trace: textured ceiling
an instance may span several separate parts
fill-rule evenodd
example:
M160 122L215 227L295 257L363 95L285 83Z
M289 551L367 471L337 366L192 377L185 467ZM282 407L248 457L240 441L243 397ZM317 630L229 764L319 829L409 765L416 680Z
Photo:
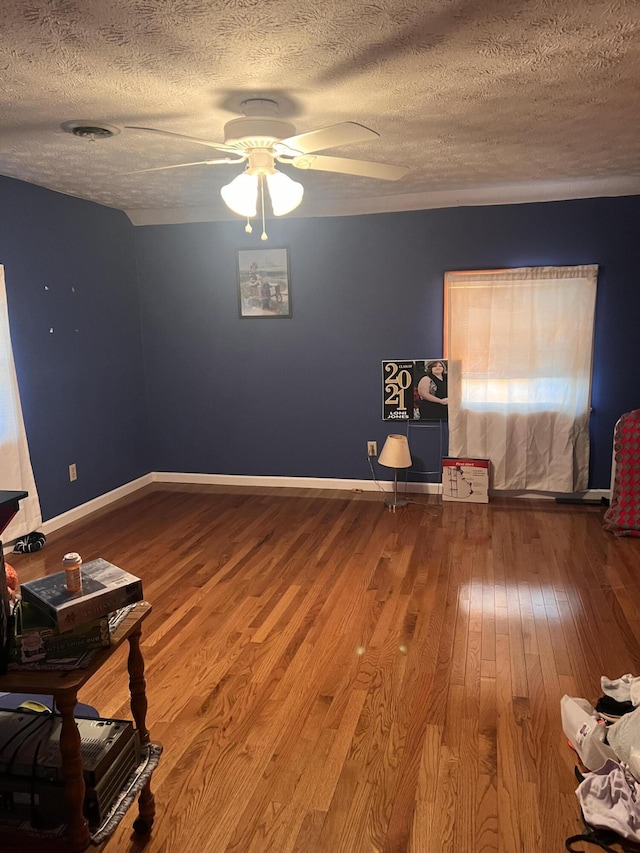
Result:
M0 9L0 173L127 211L134 223L228 219L218 189L242 170L236 166L204 166L132 175L123 172L221 156L191 142L126 129L111 139L90 142L61 131L61 122L76 120L107 122L121 128L134 123L222 142L224 123L240 115L240 102L247 97L269 97L279 101L279 116L293 123L299 133L344 121L356 121L379 132L380 140L337 148L325 153L410 166L410 173L398 182L292 170L307 190L298 215L331 215L465 204L640 193L640 3L636 0L328 0L318 3L296 0L3 0Z

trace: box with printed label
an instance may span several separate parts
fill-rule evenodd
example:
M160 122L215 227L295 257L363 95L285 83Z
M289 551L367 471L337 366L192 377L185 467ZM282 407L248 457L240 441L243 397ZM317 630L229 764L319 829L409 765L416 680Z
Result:
M70 593L66 587L66 577L64 571L21 584L22 599L34 604L54 620L59 632L65 632L143 599L142 580L103 559L96 559L82 564L81 572L82 588L79 593Z
M470 502L489 503L489 477L490 461L486 459L447 457L443 458L442 491L443 500L458 502Z
M109 620L106 616L91 621L74 629L61 633L53 620L34 605L21 600L16 609L15 616L15 634L12 642L10 658L12 662L26 664L41 661L59 660L79 656L92 649L106 647L110 645Z

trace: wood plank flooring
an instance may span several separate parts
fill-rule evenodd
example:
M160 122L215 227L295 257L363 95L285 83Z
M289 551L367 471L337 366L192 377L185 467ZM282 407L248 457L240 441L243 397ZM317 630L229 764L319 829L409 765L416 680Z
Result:
M540 501L497 500L488 505L449 504L425 497L394 514L385 509L382 495L326 491L157 485L50 536L42 553L8 557L23 580L58 570L63 553L77 549L86 560L101 556L140 576L153 610L143 633L151 733L166 749L153 781L158 817L146 845L132 833L133 809L105 848L108 853L144 850L150 853L523 853L559 850L580 825L573 773L575 761L561 729L559 703L563 693L595 700L600 694L600 675L640 674L640 540L618 539L602 530L602 509ZM103 716L129 717L124 650L85 687L80 700L96 706Z

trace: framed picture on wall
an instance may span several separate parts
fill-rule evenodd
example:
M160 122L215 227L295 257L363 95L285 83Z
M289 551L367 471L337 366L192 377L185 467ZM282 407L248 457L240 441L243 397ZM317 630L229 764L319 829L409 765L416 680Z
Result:
M288 248L237 249L237 279L239 314L240 318L291 318L291 288L288 252Z

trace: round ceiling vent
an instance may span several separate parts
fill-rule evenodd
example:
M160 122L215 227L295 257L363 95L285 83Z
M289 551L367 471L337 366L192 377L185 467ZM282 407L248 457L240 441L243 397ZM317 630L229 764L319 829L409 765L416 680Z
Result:
M116 126L101 122L97 122L92 120L75 120L62 123L61 127L64 131L72 134L78 137L87 139L91 141L110 138L120 133L120 129Z

